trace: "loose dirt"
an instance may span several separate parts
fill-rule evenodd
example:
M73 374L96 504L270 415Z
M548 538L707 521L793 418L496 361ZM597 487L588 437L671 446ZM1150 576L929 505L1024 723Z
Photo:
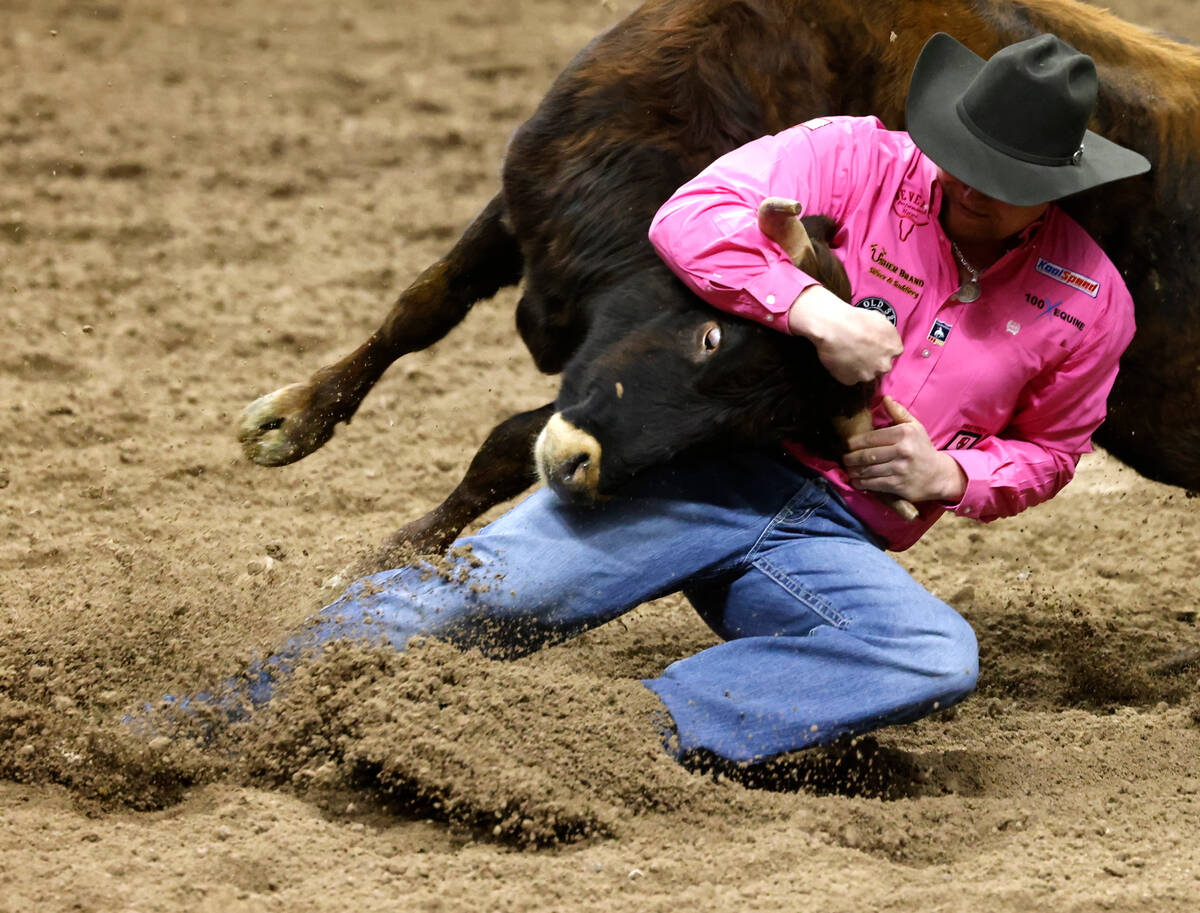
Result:
M372 330L392 296L442 251L495 191L505 142L576 49L633 7L631 0L504 0L125 2L0 0L0 330L0 910L916 910L1195 910L1200 903L1200 555L1196 501L1095 453L1057 500L989 527L948 518L901 559L921 581L964 613L979 633L983 671L978 694L951 713L755 771L682 769L661 748L655 701L637 682L713 639L680 598L664 599L571 643L507 664L431 642L402 655L346 645L305 666L266 716L226 728L154 712L140 731L120 722L163 695L221 683L333 597L346 564L448 492L495 421L550 400L555 382L536 374L512 329L514 293L480 305L447 341L399 363L328 446L295 466L265 471L241 460L232 423L244 403L341 355ZM1200 39L1197 4L1119 2L1118 11L1183 38Z

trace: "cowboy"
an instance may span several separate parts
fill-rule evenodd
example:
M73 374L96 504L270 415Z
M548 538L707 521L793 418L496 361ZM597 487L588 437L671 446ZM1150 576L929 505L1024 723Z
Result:
M886 131L875 118L824 117L748 144L718 160L664 203L651 228L651 241L684 282L712 305L813 340L824 365L843 383L880 379L875 429L852 437L842 464L822 460L790 444L783 453L684 458L635 478L628 489L595 509L569 507L541 489L463 544L472 556L461 580L420 568L389 570L354 585L274 660L335 637L385 638L398 649L417 635L432 635L508 657L574 636L656 597L682 590L723 642L673 664L648 684L673 720L676 753L709 752L733 761L755 760L929 714L965 698L974 689L979 663L974 633L957 611L925 590L887 552L909 547L946 510L985 521L1017 512L1053 496L1070 478L1103 414L1121 353L1133 335L1133 305L1117 271L1088 235L1051 201L1149 169L1147 160L1086 130L1098 87L1093 61L1049 34L1011 45L985 61L944 33L929 40L915 67L908 97L908 133ZM843 303L804 274L757 227L757 206L768 196L789 197L838 224L835 243L856 295ZM917 520L904 520L880 503L879 492L902 496L921 507Z

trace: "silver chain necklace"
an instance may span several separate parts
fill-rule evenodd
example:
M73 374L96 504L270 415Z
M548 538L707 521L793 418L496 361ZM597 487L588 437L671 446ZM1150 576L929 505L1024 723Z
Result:
M965 268L970 275L969 279L962 283L959 289L955 292L955 296L960 302L969 303L979 299L981 292L979 281L979 272L968 261L954 240L951 241L952 250L959 263Z

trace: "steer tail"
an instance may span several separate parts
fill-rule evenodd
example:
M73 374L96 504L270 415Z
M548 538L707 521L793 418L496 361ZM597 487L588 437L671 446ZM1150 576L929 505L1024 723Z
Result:
M504 199L498 193L479 214L448 253L425 270L399 297L381 326L357 349L342 359L317 371L307 382L286 386L251 403L242 414L237 435L248 458L263 465L282 465L300 459L322 446L332 436L336 423L349 421L370 389L393 362L406 353L426 348L442 338L465 317L473 304L520 280L524 264L518 243L506 223Z

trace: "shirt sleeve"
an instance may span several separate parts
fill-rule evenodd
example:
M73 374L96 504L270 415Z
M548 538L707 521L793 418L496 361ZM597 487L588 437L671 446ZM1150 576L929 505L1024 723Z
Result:
M1092 451L1091 436L1105 419L1107 398L1117 375L1120 356L1131 340L1135 329L1132 301L1122 282L1116 277L1105 321L1093 326L1090 336L1058 365L1046 370L1024 389L1009 427L996 436L982 440L974 449L947 451L959 464L969 480L962 500L951 508L954 512L986 521L1010 516L1052 497L1072 479L1080 456Z
M805 214L826 215L840 226L854 202L852 197L863 185L862 172L870 165L863 134L884 129L875 118L830 118L799 125L776 135L763 137L723 156L681 188L659 210L650 227L650 240L662 258L689 288L712 305L787 333L787 312L799 293L818 282L794 266L784 250L762 234L757 225L758 205L769 195L799 200Z

